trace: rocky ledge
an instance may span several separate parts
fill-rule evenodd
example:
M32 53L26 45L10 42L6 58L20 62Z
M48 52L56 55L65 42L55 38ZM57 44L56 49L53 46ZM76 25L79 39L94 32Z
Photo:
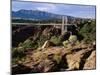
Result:
M68 47L66 48L62 46L54 46L56 47L50 46L48 48L48 46L41 48L38 49L33 51L31 54L27 55L24 61L19 61L18 64L12 66L13 74L26 73L36 73L51 72L62 71L77 70L84 70L95 69L96 67L96 49L94 45L86 44L81 43L81 44L73 46Z

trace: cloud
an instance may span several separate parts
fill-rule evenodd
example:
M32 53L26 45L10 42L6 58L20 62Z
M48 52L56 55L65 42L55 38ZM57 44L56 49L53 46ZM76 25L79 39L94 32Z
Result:
M44 4L46 5L41 5L36 7L37 10L46 11L52 11L57 10L56 6L53 4Z
M38 7L35 9L43 11L48 11L48 8L46 7Z

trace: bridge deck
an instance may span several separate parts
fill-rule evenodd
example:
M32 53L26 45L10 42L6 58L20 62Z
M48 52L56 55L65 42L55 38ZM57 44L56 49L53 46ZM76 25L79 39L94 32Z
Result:
M62 25L62 23L12 23L12 25ZM71 24L63 24L66 25L73 25Z

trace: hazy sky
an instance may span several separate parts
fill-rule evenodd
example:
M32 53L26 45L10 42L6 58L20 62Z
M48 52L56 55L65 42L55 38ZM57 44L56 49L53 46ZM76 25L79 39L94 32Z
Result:
M57 14L66 15L68 15L76 17L91 18L95 18L95 12L96 14L95 10L95 6L80 5L76 5L62 4L58 4L44 3L29 2L14 1L12 1L12 9L13 11L17 11L21 9L32 10L38 10L45 11Z

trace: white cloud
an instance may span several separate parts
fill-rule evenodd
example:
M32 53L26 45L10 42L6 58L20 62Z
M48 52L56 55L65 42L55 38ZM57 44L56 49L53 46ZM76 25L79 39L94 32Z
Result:
M43 11L48 11L48 8L46 7L38 7L35 9Z
M53 4L47 4L43 5L35 8L38 10L45 11L52 11L56 10L56 6Z

